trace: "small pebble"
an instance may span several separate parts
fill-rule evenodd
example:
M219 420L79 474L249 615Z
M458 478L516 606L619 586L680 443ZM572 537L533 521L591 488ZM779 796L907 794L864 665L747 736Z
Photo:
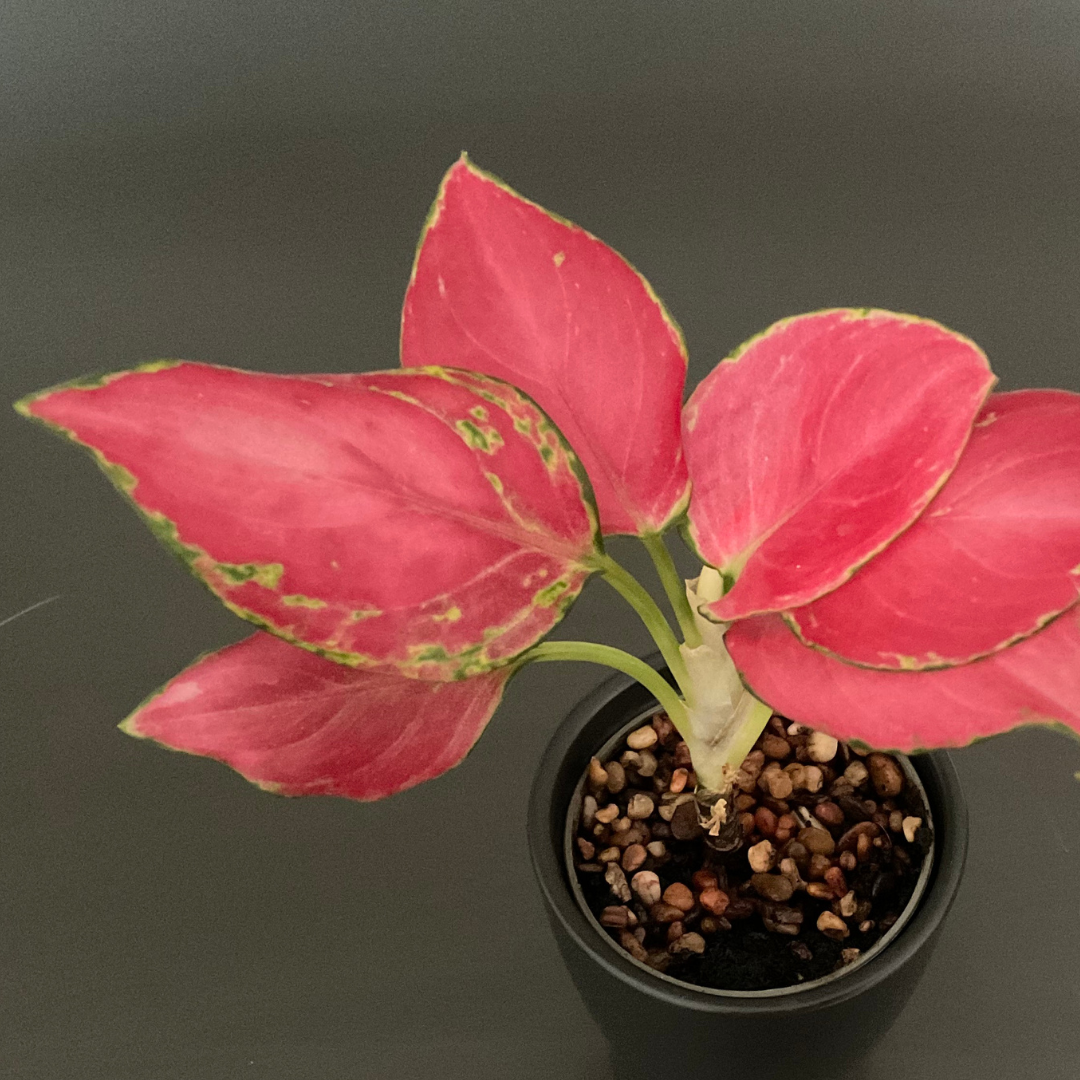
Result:
M843 798L854 798L855 787L845 778L841 777L832 783L829 789L829 793L832 798L838 801Z
M789 756L791 752L791 745L783 738L773 734L769 734L762 737L760 744L761 749L767 758L781 760Z
M675 729L673 724L669 718L664 714L657 714L652 718L651 725L656 733L661 744L666 744L675 736Z
M633 934L623 929L619 936L621 946L636 960L643 962L647 959L648 952Z
M701 935L695 932L684 933L675 943L670 946L672 953L693 953L700 954L704 952L706 943Z
M627 816L633 820L643 820L651 816L655 808L655 804L651 797L645 793L637 792L630 798L627 808Z
M784 767L784 771L792 781L793 789L797 791L805 789L806 785L806 766L800 763L796 762Z
M902 831L904 815L902 811L897 809L890 812L888 826L891 832L897 833Z
M777 815L767 807L761 806L754 812L755 824L756 830L766 837L771 837L775 835L778 822Z
M805 943L800 941L796 941L791 943L789 947L794 955L799 959L805 962L809 961L813 959L813 953Z
M836 843L830 833L825 828L803 828L797 835L798 841L808 849L814 855L831 856L836 847Z
M712 870L700 869L693 873L692 878L692 882L693 888L700 892L709 888L717 888L719 884L719 880L716 874Z
M599 920L603 926L613 928L628 927L632 925L631 920L636 922L636 918L627 906L609 906L604 908Z
M607 865L605 872L605 879L613 895L622 902L628 902L631 898L631 891L624 872L617 863L612 862Z
M653 857L658 859L663 857L666 853L666 847L663 841L659 840L650 841L646 846L647 852Z
M855 869L857 862L854 853L850 851L846 851L840 854L839 861L840 868L849 872Z
M677 805L675 812L671 819L671 827L673 836L679 840L691 840L701 833L697 808L691 796L689 801Z
M805 767L804 776L804 786L807 791L811 793L815 793L819 791L823 785L824 777L821 769L815 765L810 765Z
M842 950L841 957L843 964L846 965L853 963L860 955L860 950L857 948L847 948Z
M595 817L597 821L606 824L613 822L619 815L619 806L613 803L595 811Z
M752 870L756 873L764 873L773 868L775 860L775 850L769 840L762 841L748 849L747 856Z
M681 921L684 913L680 908L664 903L663 901L652 904L649 910L649 916L654 922L666 924L677 921Z
M829 801L824 801L816 806L813 812L816 817L825 824L834 827L843 824L845 817L843 810L836 803Z
M791 881L794 889L797 890L805 888L805 883L801 877L797 864L793 858L783 858L780 864L780 872Z
M750 752L741 764L740 769L755 778L759 776L764 766L765 758L763 751L756 749Z
M659 741L656 729L650 724L639 728L629 734L626 739L627 746L636 751L644 750L653 747Z
M873 753L866 759L872 783L878 795L883 798L891 798L900 794L903 789L904 784L902 771L898 763L888 755L877 753Z
M849 936L849 929L844 921L839 917L826 909L819 916L816 923L818 930L827 936L836 940L841 940Z
M616 819L611 824L612 831L616 833L626 832L631 828L631 822L629 818L625 816Z
M839 903L840 915L845 918L849 918L855 915L858 902L857 897L854 891L849 891L840 898Z
M606 786L608 779L608 773L601 764L598 758L593 757L590 761L588 775L589 784L598 789Z
M618 832L612 837L612 842L621 848L625 848L635 844L643 844L650 839L648 826L644 822L636 821L631 823L629 828Z
M699 898L702 907L718 916L722 916L728 908L730 901L727 893L715 887L708 887L702 891Z
M868 933L873 929L875 924L872 920L866 919L861 922L858 928L861 933Z
M675 942L682 936L685 931L684 925L682 921L677 921L669 924L666 933L666 939L669 945Z
M670 966L671 958L666 950L653 949L648 951L645 963L656 970L663 972Z
M619 760L625 769L632 768L636 770L640 763L640 755L632 750L627 750L621 756Z
M807 884L806 889L807 894L816 899L828 900L832 898L832 890L828 885L821 881L813 881Z
M615 761L607 763L606 770L608 774L606 784L607 790L612 794L617 794L625 788L626 784L626 778L625 771L622 765Z
M865 837L868 845L873 837L879 834L879 827L871 821L864 821L854 825L843 833L837 845L840 851L858 850L858 842L860 837Z
M868 769L862 761L857 760L851 762L844 771L844 777L856 788L860 787L867 780L869 773Z
M751 878L751 883L758 894L768 900L781 903L789 900L795 891L791 881L781 874L755 873Z
M777 772L770 777L768 783L768 789L773 798L778 799L786 799L792 794L794 787L791 778L785 773L781 772Z
M586 829L591 829L595 823L598 806L597 802L594 796L590 795L586 795L583 800L582 807L582 826Z
M584 838L579 836L576 840L577 845L582 856L586 861L592 860L595 855L596 851L595 845Z
M813 761L822 764L831 761L836 755L839 743L836 739L822 732L815 731L810 735L806 745L807 756Z
M842 870L839 866L832 866L824 873L824 881L833 890L833 895L838 898L843 896L848 892L848 888L844 874Z
M663 902L679 909L683 912L688 912L694 907L694 899L692 891L684 884L680 882L675 882L668 886L664 891L662 895Z
M809 866L810 854L807 848L797 840L793 840L784 846L783 852L784 856L792 858L801 872L805 871Z
M802 909L782 904L769 903L763 906L762 915L767 930L795 935L804 920Z
M625 872L631 873L639 869L647 859L647 852L645 847L639 843L628 846L623 853L621 861L621 865Z
M805 730L802 725L796 722L792 722L786 729L786 735L795 735L802 734Z
M684 767L692 765L692 761L689 748L685 741L680 740L676 745L673 754L673 760L676 767Z
M922 824L922 817L908 816L903 819L902 824L903 833L906 840L910 843L915 842L917 830Z
M605 863L609 863L619 861L622 853L620 848L616 846L611 846L601 851L598 857L598 861Z
M673 793L679 793L683 791L687 785L689 773L686 768L677 768L673 772L669 786L669 791Z
M634 875L631 881L632 888L639 898L645 905L650 907L660 901L662 891L658 875L651 871L640 871Z
M639 754L640 760L638 767L639 776L643 778L651 778L656 772L658 765L657 757L646 749Z

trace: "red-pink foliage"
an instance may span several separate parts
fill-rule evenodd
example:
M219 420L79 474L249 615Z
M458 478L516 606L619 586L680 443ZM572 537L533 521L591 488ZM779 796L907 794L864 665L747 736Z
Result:
M1026 722L1056 722L1080 732L1080 396L1054 390L987 396L995 380L984 355L971 341L928 320L874 310L826 310L778 322L712 371L679 415L686 359L681 336L643 278L601 241L529 202L463 159L447 172L423 235L402 315L402 370L361 375L271 376L188 363L160 364L31 396L18 407L87 446L156 532L231 609L269 631L196 662L128 720L128 732L226 762L271 791L378 798L437 775L462 759L490 717L519 658L555 626L599 562L601 533L658 533L681 518L692 543L726 578L729 590L703 614L726 623L730 652L751 689L777 712L845 738L902 750L964 744Z
M685 505L688 483L678 427L687 357L680 333L642 277L618 254L585 231L544 211L462 159L446 174L424 232L403 308L401 339L402 364L408 367L439 364L490 373L523 389L552 417L582 460L592 481L604 533L660 532Z
M292 646L267 633L259 633L195 662L137 710L122 726L131 734L152 739L168 747L221 760L263 788L285 795L338 795L367 800L385 797L443 773L461 761L478 738L498 704L511 669L505 666L464 681L437 683L403 678L393 673L350 669Z

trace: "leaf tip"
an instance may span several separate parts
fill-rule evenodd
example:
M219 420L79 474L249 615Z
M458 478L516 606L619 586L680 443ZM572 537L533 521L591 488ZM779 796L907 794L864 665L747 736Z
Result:
M117 728L125 734L132 737L140 739L146 739L147 735L138 728L138 719L141 707L117 724Z

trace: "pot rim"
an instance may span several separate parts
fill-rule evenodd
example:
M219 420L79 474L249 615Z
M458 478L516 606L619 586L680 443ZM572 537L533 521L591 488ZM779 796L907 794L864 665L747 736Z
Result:
M624 725L613 725L589 747L580 770L566 762L572 756L582 757L583 731L622 695L637 690L642 706L626 709L624 715L641 715L656 699L630 677L617 672L579 702L558 727L542 758L529 796L528 837L532 864L548 907L578 948L605 971L633 989L664 1002L700 1012L734 1015L816 1010L847 1001L882 982L910 960L936 932L955 898L965 862L968 838L967 810L956 769L946 751L923 753L909 759L921 779L935 826L935 862L927 891L908 922L880 953L842 971L842 977L825 977L781 991L719 991L698 987L654 972L625 955L579 906L569 879L563 847L567 809L592 751ZM652 654L645 661L662 670L660 654ZM560 800L559 792L566 793L568 774L573 776L570 793Z

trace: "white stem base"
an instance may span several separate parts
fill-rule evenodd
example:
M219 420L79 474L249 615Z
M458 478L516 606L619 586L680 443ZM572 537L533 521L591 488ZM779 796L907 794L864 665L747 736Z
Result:
M707 567L698 579L686 582L687 596L703 643L696 648L680 647L691 679L686 701L690 729L686 738L699 784L719 793L726 791L733 776L771 714L771 709L746 690L723 640L728 625L711 622L702 616L698 609L719 596L714 594L720 576Z

